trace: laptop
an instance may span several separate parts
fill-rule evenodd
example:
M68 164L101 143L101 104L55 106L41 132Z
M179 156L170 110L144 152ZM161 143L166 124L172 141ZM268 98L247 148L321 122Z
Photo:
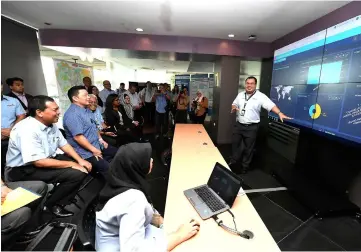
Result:
M231 208L240 189L242 181L240 178L224 166L217 162L208 181L207 185L202 185L197 187L186 190L184 192L185 195L190 202L203 220L207 219L223 212Z

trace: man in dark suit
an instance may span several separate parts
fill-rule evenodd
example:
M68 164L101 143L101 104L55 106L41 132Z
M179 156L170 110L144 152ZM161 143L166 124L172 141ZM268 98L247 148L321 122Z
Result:
M8 78L6 81L6 82L11 90L12 91L8 94L6 95L17 99L18 99L24 110L28 113L28 105L33 96L25 93L24 90L24 80L18 77L14 77L12 78Z

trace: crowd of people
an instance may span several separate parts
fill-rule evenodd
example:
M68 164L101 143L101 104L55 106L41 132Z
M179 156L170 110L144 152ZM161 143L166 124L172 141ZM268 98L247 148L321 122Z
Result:
M59 129L56 124L59 120L60 112L58 104L50 97L42 95L32 96L25 93L24 82L21 78L11 78L6 81L12 92L3 96L3 82L1 91L2 121L1 138L2 150L2 205L11 190L20 186L39 194L40 198L29 205L18 209L2 217L2 244L5 245L11 242L24 228L29 219L46 211L58 218L69 217L75 214L66 208L88 176L100 176L105 179L106 185L99 195L99 203L97 218L96 245L101 250L127 248L144 248L155 241L157 247L169 250L196 234L199 229L199 223L193 220L180 227L178 231L167 236L161 230L163 219L153 207L145 177L152 169L151 147L143 133L144 124L155 125L157 138L162 135L166 136L168 130L169 113L173 116L176 122L187 123L189 99L188 89L176 87L171 91L169 85L160 83L159 87L149 82L138 94L137 85L131 84L126 91L122 82L119 89L112 91L110 81L103 81L104 88L100 93L89 77L85 77L82 85L70 87L67 94L71 104L64 114L63 121L63 129ZM190 118L198 123L203 123L208 104L207 99L199 92L193 102L194 106ZM107 224L107 218L119 218L126 213L132 213L132 217L127 215L118 223ZM119 237L114 240L107 235L110 231L123 238L119 244ZM26 234L29 236L38 234L43 227L39 227ZM111 207L119 201L123 202L121 208ZM55 185L49 195L48 184ZM153 215L158 216L156 225L153 220ZM140 225L140 220L145 222Z

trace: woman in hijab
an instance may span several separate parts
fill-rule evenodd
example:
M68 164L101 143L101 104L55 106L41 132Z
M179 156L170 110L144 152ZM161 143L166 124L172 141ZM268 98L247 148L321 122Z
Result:
M151 145L148 143L133 143L120 147L116 155L110 165L107 176L106 184L99 195L99 202L96 211L96 233L95 246L97 251L136 251L140 252L157 251L170 251L178 245L194 236L199 230L199 222L192 220L179 227L176 232L166 235L162 228L162 221L163 219L153 207L149 191L149 185L146 179L146 175L152 171L153 161L151 157L152 153Z
M127 123L123 115L119 110L120 106L120 102L117 94L110 94L106 100L105 106L104 117L106 124L110 127L108 131L110 131L117 135L117 146L131 142L135 142L139 140L134 134L132 130L132 126Z
M124 99L124 104L120 106L120 111L123 116L124 125L128 128L130 128L134 134L140 138L144 137L143 136L142 130L142 126L139 121L135 120L134 116L134 112L130 99L129 95L125 94L123 95Z
M98 105L99 106L103 108L103 104L104 106L103 102L99 96L99 91L97 87L93 85L89 87L87 91L88 91L89 94L92 94L96 96L97 97Z

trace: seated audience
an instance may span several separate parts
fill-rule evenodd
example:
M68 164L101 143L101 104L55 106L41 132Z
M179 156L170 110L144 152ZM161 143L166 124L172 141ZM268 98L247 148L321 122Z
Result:
M11 130L13 126L22 120L26 117L26 113L17 99L7 96L3 95L3 83L1 83L1 166L3 170L5 164L6 158L6 154L8 147L8 142Z
M182 90L177 97L176 102L176 115L175 119L176 123L187 123L187 113L189 101L189 99L187 95L187 92L186 88Z
M5 202L7 195L13 190L19 187L21 187L38 194L41 195L41 198L25 206L15 210L1 217L1 241L2 249L10 247L11 245L10 243L15 240L16 236L21 234L26 224L30 219L33 215L36 210L40 210L42 203L44 197L46 196L48 188L47 184L41 181L26 181L12 182L4 183L1 179L1 205ZM37 233L41 231L36 229L36 232L32 231L31 233Z
M24 110L28 113L28 104L32 98L33 96L24 92L24 83L23 79L17 77L13 77L6 80L7 83L11 91L7 96L15 98L19 101Z
M68 90L68 97L72 103L64 115L63 122L66 137L71 146L73 146L76 152L84 159L92 163L93 171L102 173L108 170L109 163L118 150L103 140L99 132L92 112L87 108L89 105L89 96L84 86L74 86Z
M159 90L154 94L153 98L152 98L156 105L156 113L155 117L156 123L156 137L157 139L161 133L165 137L168 131L167 108L167 103L170 99L170 98L163 84L159 84Z
M182 225L176 232L166 235L163 229L163 219L159 214L152 206L152 200L149 192L150 190L146 177L152 170L153 165L152 150L150 143L131 143L120 148L110 167L106 184L99 195L99 203L96 209L96 235L95 246L97 251L169 251L181 243L189 239L199 232L199 222L191 220Z
M101 107L102 109L104 106L103 102L99 96L99 91L97 87L95 86L90 86L88 90L87 90L89 94L92 94L96 96L97 101L97 105Z
M88 107L93 113L94 118L99 132L102 137L107 143L113 145L111 146L115 146L117 145L116 138L116 134L112 131L111 131L110 127L105 124L104 121L101 110L103 109L97 105L97 98L94 94L90 94L89 97L89 105Z
M115 91L111 89L111 84L108 80L104 80L103 82L103 86L104 88L101 92L100 90L99 96L101 99L103 103L104 104L105 104L107 97L111 94L116 94L116 92Z
M120 108L120 102L118 97L115 93L108 96L105 106L104 116L106 123L115 134L117 135L118 145L121 145L126 143L131 142L139 141L141 136L139 132L140 125L138 121L133 121L126 116L125 113L121 113ZM128 105L133 113L131 106L128 100Z
M193 105L192 103L194 110L194 123L200 124L204 124L205 119L208 109L208 99L205 97L203 95L200 91L197 92L197 96L193 101Z
M54 188L52 195L46 201L45 205L56 217L65 217L72 216L73 213L64 209L64 205L68 204L69 200L75 196L76 192L86 175L92 168L91 164L80 157L66 141L56 125L60 114L59 107L52 98L42 95L33 97L29 105L29 117L23 120L14 126L11 132L9 142L9 148L6 156L5 181L9 182L39 180L48 183L60 184ZM55 154L58 147L68 156Z

